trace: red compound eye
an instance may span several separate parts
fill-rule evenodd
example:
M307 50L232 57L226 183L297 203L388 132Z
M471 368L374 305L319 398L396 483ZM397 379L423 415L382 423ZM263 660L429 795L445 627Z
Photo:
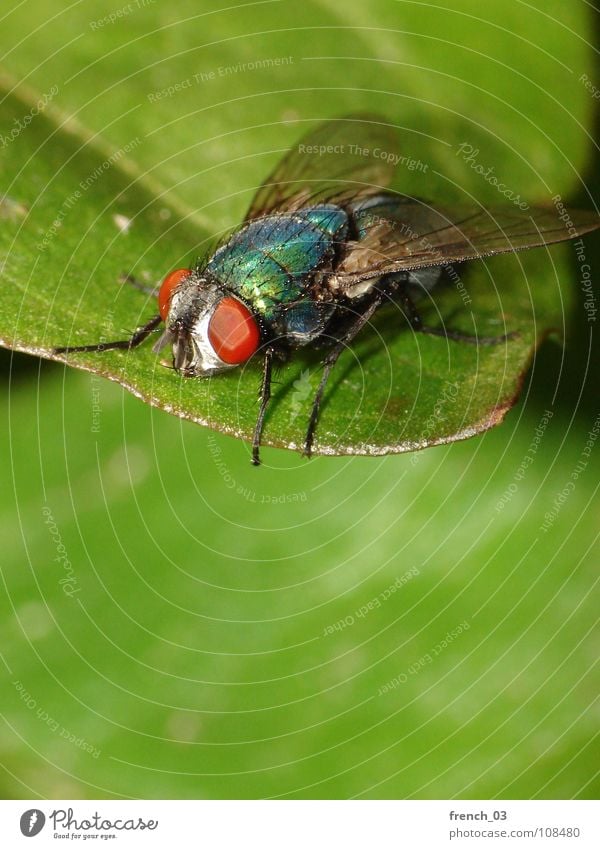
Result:
M227 364L239 364L249 359L259 346L260 338L259 330L256 321L245 305L233 297L223 297L217 305L209 322L208 329L209 340L216 354Z
M184 279L191 273L189 269L178 269L169 273L164 279L161 285L158 296L158 302L159 310L162 320L166 321L169 309L171 297L174 289Z

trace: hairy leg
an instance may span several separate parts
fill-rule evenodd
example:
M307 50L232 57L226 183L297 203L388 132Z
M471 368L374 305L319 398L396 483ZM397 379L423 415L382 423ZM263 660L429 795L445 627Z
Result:
M455 331L449 330L445 328L434 328L424 325L416 307L408 291L403 288L397 297L400 302L405 313L406 317L414 330L425 334L438 336L455 341L475 345L489 346L499 344L518 335L517 332L492 337L484 336L474 336Z
M326 356L323 362L323 373L317 391L313 400L313 404L305 439L304 455L310 458L319 414L320 407L326 385L332 369L343 351L352 341L364 326L371 318L380 305L386 300L386 295L376 290L368 303L350 326Z
M255 427L252 444L252 463L257 466L261 464L259 454L260 444L266 411L271 395L272 364L274 351L272 347L269 347L265 350L263 364L263 376L259 392L260 404L259 411Z
M157 314L144 325L136 330L129 339L89 345L57 347L52 350L55 354L90 352L94 352L101 353L108 350L128 350L136 347L142 343L160 324L162 320L161 316Z
M154 286L144 283L134 276L135 275L123 273L119 275L119 282L122 284L128 284L150 296L157 296L160 286Z

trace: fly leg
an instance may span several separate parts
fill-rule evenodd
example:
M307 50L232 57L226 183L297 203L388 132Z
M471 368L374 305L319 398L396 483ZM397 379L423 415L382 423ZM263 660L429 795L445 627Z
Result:
M56 354L69 353L94 352L100 353L109 350L117 349L128 350L136 347L142 343L158 326L162 320L161 316L156 316L151 319L143 326L137 329L128 340L121 340L82 346L73 346L57 347L52 350ZM148 295L156 295L156 288L146 285L130 274L121 274L118 281L122 284L128 284Z
M303 454L307 457L311 456L314 437L318 420L320 407L327 382L332 369L341 354L357 335L364 326L371 318L380 305L386 300L386 295L376 290L373 297L365 308L326 356L323 362L323 374L313 401L312 409L306 434Z
M128 273L123 273L119 275L119 282L122 284L128 284L141 291L149 296L157 296L159 287L145 284L133 275Z
M157 314L144 325L136 330L129 339L94 344L90 345L57 347L53 349L53 353L58 354L63 354L87 352L94 352L101 353L108 350L129 350L138 346L158 327L162 320L161 316Z
M273 347L267 347L264 354L263 367L263 376L259 392L260 406L253 437L252 444L252 464L258 466L260 462L259 452L260 444L266 411L271 395L272 363L274 351Z
M490 346L500 344L519 335L517 331L506 334L497 336L474 336L456 331L448 330L444 327L440 328L434 328L424 325L416 307L408 291L404 290L400 295L401 304L407 318L412 328L416 331L449 339L474 345Z

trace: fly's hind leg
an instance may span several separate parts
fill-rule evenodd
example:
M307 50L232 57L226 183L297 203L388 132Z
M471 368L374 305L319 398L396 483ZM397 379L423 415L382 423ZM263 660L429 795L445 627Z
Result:
M305 439L303 454L307 457L311 456L313 443L321 404L326 385L331 372L339 357L373 315L386 298L382 292L375 290L372 297L364 308L326 356L323 362L323 373L316 393L314 398Z
M397 298L400 302L405 313L405 315L411 326L415 331L473 345L490 346L500 344L519 335L517 331L497 336L482 336L465 334L457 331L448 330L444 327L438 328L434 328L424 325L417 309L408 291L405 287L398 293Z

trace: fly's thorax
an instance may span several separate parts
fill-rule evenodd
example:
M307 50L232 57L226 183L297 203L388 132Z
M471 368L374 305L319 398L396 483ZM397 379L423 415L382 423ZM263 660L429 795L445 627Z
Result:
M205 270L220 280L226 280L228 288L248 304L264 323L273 322L280 307L303 299L308 295L315 270L330 266L337 246L345 238L347 229L347 213L336 204L318 204L308 207L261 217L250 221L232 235L208 260Z
M172 345L174 369L187 377L206 376L230 369L249 359L259 346L260 334L258 326L248 307L238 298L209 278L192 271L172 292L165 320L166 328L154 351L159 351L168 344Z

